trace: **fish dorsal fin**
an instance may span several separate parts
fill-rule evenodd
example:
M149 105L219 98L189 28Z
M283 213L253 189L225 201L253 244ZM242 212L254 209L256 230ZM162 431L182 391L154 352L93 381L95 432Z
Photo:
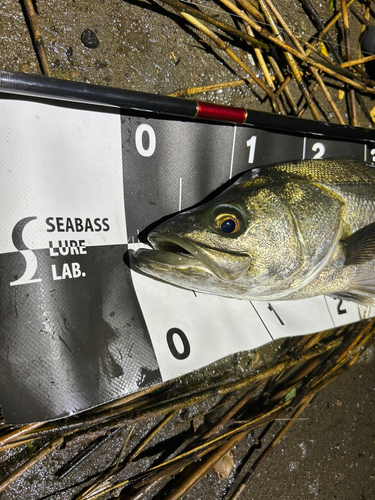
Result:
M345 265L360 265L375 259L375 223L371 223L352 234L352 235L343 242L343 246L345 254Z

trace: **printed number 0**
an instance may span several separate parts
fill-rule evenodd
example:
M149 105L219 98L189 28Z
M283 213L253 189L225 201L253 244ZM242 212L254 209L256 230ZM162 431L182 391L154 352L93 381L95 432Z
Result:
M142 124L138 126L135 135L135 142L137 150L141 156L148 157L152 156L155 151L156 145L156 138L155 133L153 129L150 125L146 124ZM148 138L148 148L144 148L143 139L144 134L147 134Z
M176 359L181 360L185 359L189 356L191 351L189 342L185 334L181 329L177 328L171 328L167 333L167 340L168 346L172 354ZM174 341L174 335L177 335L182 343L183 350L181 352L178 350Z
M323 158L323 156L325 153L325 147L323 143L317 142L312 146L312 150L315 151L316 151L316 153L313 157L313 159L318 159Z

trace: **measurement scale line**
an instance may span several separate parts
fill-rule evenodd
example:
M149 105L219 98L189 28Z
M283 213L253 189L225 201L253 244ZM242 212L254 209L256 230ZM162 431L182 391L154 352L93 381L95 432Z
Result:
M268 328L262 318L257 310L251 301L249 301L252 306L254 309L260 320L270 336L273 341L274 339Z
M332 322L333 327L337 326L335 324L329 308L327 302L326 296L324 294L324 298L327 309Z
M182 209L182 177L180 177L179 180L179 209L177 210L181 211Z
M229 179L231 179L233 174L234 153L235 150L236 136L237 127L235 124L234 128L233 137L232 147L231 160L230 170Z

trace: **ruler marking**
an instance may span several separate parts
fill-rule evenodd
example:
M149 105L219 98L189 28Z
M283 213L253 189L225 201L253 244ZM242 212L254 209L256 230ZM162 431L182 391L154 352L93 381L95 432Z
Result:
M249 301L252 306L254 309L260 320L270 336L273 341L274 339L268 328L263 320L261 316L251 301Z
M183 210L182 209L182 177L180 177L179 182L179 211Z
M330 309L327 303L327 299L325 295L324 294L324 299L327 310L329 314L330 318L332 322L333 327L335 327L336 326L331 313L330 310Z
M233 140L232 147L231 159L230 170L229 179L231 179L233 174L233 173L234 155L236 138L236 134L237 126L234 126Z

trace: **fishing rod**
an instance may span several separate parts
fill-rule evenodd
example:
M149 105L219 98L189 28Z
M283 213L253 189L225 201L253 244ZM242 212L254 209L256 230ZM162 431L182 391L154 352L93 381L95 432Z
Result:
M375 132L370 129L310 120L251 110L243 108L227 106L148 93L64 80L35 75L5 71L0 71L0 92L43 98L47 98L89 104L113 106L133 111L200 120L206 120L225 123L242 124L270 129L303 134L312 134L332 138L365 141L375 141Z

